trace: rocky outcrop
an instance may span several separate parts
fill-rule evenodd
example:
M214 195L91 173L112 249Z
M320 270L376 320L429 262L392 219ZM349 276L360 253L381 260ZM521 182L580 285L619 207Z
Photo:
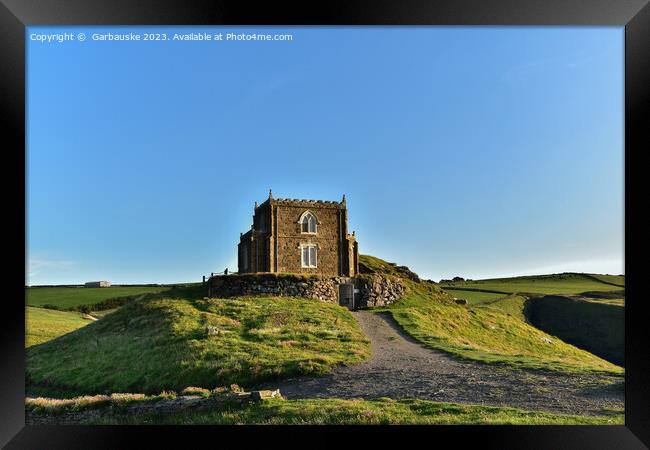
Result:
M397 272L397 276L409 279L416 282L420 282L420 278L419 277L416 273L411 271L407 266L395 266L395 271Z

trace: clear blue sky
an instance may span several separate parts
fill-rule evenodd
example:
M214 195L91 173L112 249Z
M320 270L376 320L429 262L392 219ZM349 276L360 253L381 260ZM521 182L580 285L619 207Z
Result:
M409 266L423 277L437 280L458 275L475 278L570 271L623 274L624 28L508 27L278 27L274 28L176 27L33 27L28 29L27 284L79 283L99 279L128 283L196 281L211 271L236 270L236 247L240 232L249 230L254 201L264 201L271 187L276 197L339 200L344 192L348 199L350 231L356 230L361 252ZM151 42L91 41L93 32L232 32L293 33L293 41ZM86 42L43 43L30 40L30 33L86 32Z

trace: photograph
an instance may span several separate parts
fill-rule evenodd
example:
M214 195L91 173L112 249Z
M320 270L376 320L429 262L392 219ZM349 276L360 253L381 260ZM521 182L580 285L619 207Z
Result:
M646 251L643 184L650 123L650 0L517 0L424 0L255 4L222 0L0 0L0 97L4 157L7 301L3 302L0 353L0 448L10 450L185 448L240 445L329 448L347 444L538 450L561 449L650 449L650 337L643 286Z
M25 424L34 425L626 425L625 90L625 26L536 26L58 25L28 25L25 30Z

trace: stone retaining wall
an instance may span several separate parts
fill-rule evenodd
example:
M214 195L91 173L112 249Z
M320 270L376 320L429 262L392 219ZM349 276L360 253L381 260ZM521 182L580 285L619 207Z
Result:
M287 274L242 274L238 275L215 276L208 279L208 296L224 298L242 296L278 296L311 298L338 303L338 285L344 283L353 283L357 291L355 295L355 306L361 307L386 306L398 300L405 294L406 288L399 278L376 274L359 276L351 278L339 277L308 276Z
M359 291L356 303L358 307L378 307L390 305L403 297L406 292L406 288L402 281L398 278L374 274L360 276L355 279L355 284Z
M332 278L328 277L289 275L263 274L244 274L240 275L214 276L208 282L208 296L215 297L256 296L289 296L310 298L334 302L338 302L338 284L349 282L349 278L336 277Z

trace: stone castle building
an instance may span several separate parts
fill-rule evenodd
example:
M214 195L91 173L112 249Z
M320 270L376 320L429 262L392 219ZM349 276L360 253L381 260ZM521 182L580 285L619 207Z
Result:
M274 272L279 273L304 273L338 277L354 277L358 272L358 245L354 234L348 234L348 218L345 194L341 202L291 199L274 199L270 190L268 199L260 205L255 203L253 222L250 230L241 234L238 246L238 273Z

